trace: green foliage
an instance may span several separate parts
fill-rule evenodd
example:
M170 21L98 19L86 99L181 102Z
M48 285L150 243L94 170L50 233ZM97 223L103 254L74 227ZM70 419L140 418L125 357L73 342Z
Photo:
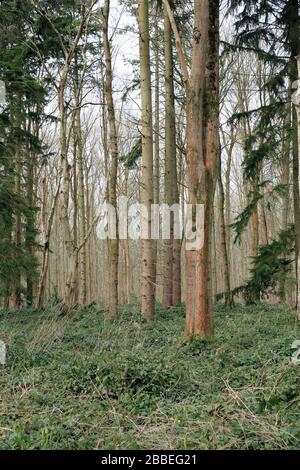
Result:
M242 234L246 228L253 213L256 208L258 203L262 198L263 196L260 190L266 186L267 182L262 182L264 183L257 184L254 190L249 192L248 198L249 196L249 202L245 209L239 214L234 223L229 226L234 229L236 234L234 242L235 244L238 240L240 243Z
M138 136L135 143L131 149L128 153L128 154L121 157L121 160L127 168L132 169L136 168L138 160L141 158L142 154L142 138Z
M7 449L201 449L300 449L300 431L298 413L300 403L299 384L299 369L291 365L291 343L300 336L299 325L295 325L294 314L284 307L263 306L226 308L219 306L216 312L216 339L209 342L197 341L185 342L182 337L185 311L181 308L166 311L157 307L157 316L152 324L143 324L138 308L134 306L125 308L117 319L109 322L103 309L95 306L79 309L69 318L59 316L59 306L52 304L41 313L28 309L18 313L0 313L0 335L8 347L8 362L0 376L0 449Z
M258 256L252 258L252 267L250 271L251 276L244 287L244 293L245 299L248 304L259 302L270 293L280 294L278 287L280 281L286 281L291 270L291 264L293 261L292 255L294 250L294 227L289 225L289 228L281 231L278 235L278 238L267 245L263 245L259 247L259 252Z
M251 276L245 284L233 289L230 293L233 299L239 296L243 297L247 305L258 304L271 294L281 296L284 292L280 291L284 287L286 282L295 283L295 279L290 275L291 269L291 265L293 261L295 240L294 235L294 226L290 225L288 228L279 232L278 237L269 244L260 246L258 256L252 258L252 266L250 272ZM226 293L220 293L216 295L216 302L224 300Z
M245 54L249 52L256 55L267 76L260 85L260 94L267 96L267 102L262 103L259 108L236 114L231 118L240 121L246 119L254 121L254 125L251 133L246 139L243 166L245 179L256 183L261 175L262 164L266 165L271 162L278 164L282 159L282 145L287 140L288 148L295 131L295 122L291 124L291 99L289 85L297 79L297 71L296 56L300 53L299 2L295 0L283 0L279 2L275 0L228 0L228 13L236 16L235 27L236 32L233 44L225 44L225 53L233 53L238 50ZM239 217L234 225L237 233L236 239L240 239L241 233L248 223L251 213L256 206L260 196L256 188L250 195L251 202Z
M43 111L47 100L47 89L39 77L40 60L33 46L33 33L31 27L36 19L29 1L17 1L8 0L0 2L1 9L0 26L0 79L5 83L6 91L6 102L0 107L0 295L11 295L15 289L22 291L23 287L21 281L22 277L32 281L37 275L37 259L33 251L38 248L36 241L35 217L38 209L35 205L33 194L33 181L34 167L45 161L45 150L33 129L39 126L44 117ZM21 239L17 242L15 238L16 220L20 220Z

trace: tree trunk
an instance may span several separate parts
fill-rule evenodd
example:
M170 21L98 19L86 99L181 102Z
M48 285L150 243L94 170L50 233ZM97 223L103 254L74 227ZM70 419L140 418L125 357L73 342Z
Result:
M30 149L28 145L27 152L27 173L26 184L27 200L29 211L26 220L25 239L26 249L28 253L33 253L34 249L35 239L35 216L33 211L34 201L34 169L36 162L35 151ZM26 282L26 299L28 307L33 305L33 297L34 277L32 272L28 272ZM31 132L31 122L29 122L28 131ZM36 133L37 135L37 129L35 129Z
M257 204L253 211L251 216L252 234L252 256L255 257L258 255L259 239L259 221L258 210L258 206ZM251 183L251 187L254 191L258 182L258 180L257 183Z
M142 315L149 321L153 318L154 314L155 286L154 245L151 237L151 208L153 201L153 149L152 116L151 82L150 63L149 32L149 23L148 0L139 0L138 13L140 39L139 37L140 56L141 90L142 112L142 177L141 202L148 212L147 219L142 221L145 233L147 232L148 239L145 237L142 241L142 259L141 292L142 301L141 304Z
M224 282L225 304L227 306L231 304L231 299L230 276L228 255L227 240L226 233L225 210L225 196L223 183L222 178L222 155L220 150L218 161L218 176L219 198L219 207L220 229L220 239L222 263L223 267Z
M284 121L284 129L282 135L282 165L281 184L286 188L286 192L282 199L281 229L285 231L288 227L289 215L289 198L290 192L289 188L290 180L290 154L291 144L289 132L288 133L287 129L291 124L290 120L291 116L291 109L290 105L287 105L286 114ZM281 302L286 302L287 298L287 288L286 283L283 279L280 283L280 298Z
M114 104L113 100L112 83L113 78L112 74L111 53L108 34L108 28L110 8L110 0L105 0L103 12L103 33L106 69L104 91L105 89L105 97L107 105L109 125L109 133L111 153L111 162L109 174L109 203L115 209L116 221L118 220L117 211L117 184L118 162L118 146L117 133ZM119 251L118 224L117 222L116 231L116 238L109 238L109 315L114 317L117 313L118 307L118 273ZM109 223L114 223L115 221L109 221Z
M298 144L299 136L299 130L298 119L299 107L297 111L296 106L292 106L292 123L293 135L292 144L293 166L293 191L295 239L295 269L297 281L296 292L296 300L295 302L298 318L300 314L300 266L299 262L300 256L300 202L299 179L299 148ZM290 20L288 24L289 28L288 33L291 45L291 62L289 70L289 79L291 86L300 77L299 67L299 58L297 64L297 59L300 53L300 44L299 42L300 30L299 4L298 0L290 0L289 5L289 14Z
M16 144L15 161L15 191L18 196L21 196L21 172L22 168L21 155L21 135L18 135ZM15 242L17 249L21 249L22 241L22 227L21 212L18 210L16 210L15 223ZM21 296L21 283L22 283L20 271L19 269L16 278L16 285L14 293L14 308L19 309L21 306L22 301ZM16 128L18 133L21 134L22 120L22 115L20 107L20 104L22 100L22 97L20 93L18 93L17 100L18 104L16 112L15 121Z
M79 245L85 240L87 231L86 227L85 204L85 192L84 188L85 184L84 177L84 168L83 164L84 154L84 148L82 136L81 120L80 103L78 99L76 105L78 108L76 112L75 123L77 142L77 150L78 172L78 194L79 202L78 206L79 224ZM80 254L79 264L80 266L80 279L79 300L80 304L85 305L87 302L87 249L85 243Z
M60 211L60 218L63 237L63 241L67 257L66 262L66 270L65 283L63 293L63 305L66 312L67 313L73 309L76 304L77 282L78 257L76 253L76 249L72 235L69 220L69 204L71 177L68 159L67 130L67 113L65 105L65 92L66 78L68 69L65 67L64 76L61 81L59 92L60 131L60 148L62 175L63 179L61 190Z
M188 100L188 159L191 199L195 214L196 204L201 204L204 212L203 245L198 251L186 251L186 337L208 338L213 336L213 323L211 277L211 254L213 206L215 183L215 168L218 149L218 104L219 24L219 1L195 1L195 21L191 81L191 94ZM207 66L206 94L207 104L205 109L204 105L205 66Z
M175 102L174 93L173 70L173 58L171 32L171 27L166 8L164 8L164 44L165 66L165 198L165 203L171 208L174 202L174 177L176 169L176 140L175 117ZM173 302L173 266L174 232L174 215L172 211L170 213L170 237L164 241L163 285L163 295L162 304L164 308L168 308L172 306Z
M159 39L158 18L156 18L155 27L155 48L154 52L155 70L155 108L154 139L154 173L153 177L154 181L154 204L160 205L160 97L159 64ZM158 285L158 258L159 242L154 240L155 245L154 250L155 281L155 284Z
M300 309L300 305L298 303L298 295L300 295L300 266L298 266L298 262L300 253L300 203L299 180L299 164L298 147L297 116L295 111L293 110L292 116L293 134L293 148L292 152L293 156L293 191L294 213L295 237L295 256L297 284L296 303L297 310Z
M299 241L300 233L297 231L300 230L299 223L300 222L298 218L300 204L299 191L299 177L300 155L300 97L296 106L297 125L294 128L296 136L294 139L294 153L296 159L296 151L297 149L298 157L297 161L298 163L296 173L298 177L298 181L297 191L294 192L296 198L295 200L295 204L297 208L297 226L296 230L297 238L296 236L297 244L297 252L296 250L297 258L297 316L300 321L300 250ZM298 74L298 96L300 96L299 89L300 77L300 55L297 56ZM296 226L296 219L295 224Z
M192 223L191 232L196 229L196 221L197 205L201 205L204 216L202 234L203 243L191 249L190 243L186 243L186 283L185 287L186 309L186 337L210 338L213 334L212 291L211 286L211 252L213 205L216 177L216 165L218 148L219 112L219 0L194 0L194 23L191 73L189 73L186 56L184 52L172 10L167 0L162 0L167 10L175 38L187 99L187 156L189 179L189 187L190 203L192 207ZM191 233L186 233L186 237L190 237ZM207 77L204 75L207 67Z
M173 268L172 272L173 276L173 281L172 302L173 306L178 306L181 302L181 239L174 238L173 245ZM177 205L179 211L180 199L178 185L177 160L175 154L175 163L173 167L173 179L174 201ZM179 213L178 215L178 221L179 219Z

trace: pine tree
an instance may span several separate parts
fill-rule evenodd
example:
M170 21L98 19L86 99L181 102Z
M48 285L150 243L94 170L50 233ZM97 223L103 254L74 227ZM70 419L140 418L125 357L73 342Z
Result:
M35 219L36 209L36 202L34 197L33 174L36 168L38 158L43 152L37 133L38 126L43 114L43 108L45 104L45 89L37 79L39 64L31 45L32 37L26 21L32 16L29 2L1 1L0 38L1 45L0 54L0 78L6 85L6 102L2 110L0 131L1 137L0 152L1 232L1 253L4 259L1 270L0 281L5 297L5 304L8 308L10 296L14 296L14 305L20 308L22 300L22 292L25 293L23 279L27 280L26 294L27 302L32 305L33 297L33 286L37 271L37 259L34 253L37 247Z
M264 85L269 95L269 103L247 114L256 117L256 125L253 133L245 142L244 177L253 182L250 202L238 219L236 225L238 233L242 226L246 226L262 195L261 189L265 187L266 181L259 182L258 174L263 162L277 157L279 164L282 158L279 151L283 128L286 141L291 142L293 165L294 224L295 234L296 269L299 293L300 280L298 259L300 246L300 208L299 185L298 136L296 110L294 106L291 113L291 88L297 79L297 64L296 59L300 51L300 16L298 0L258 0L229 0L229 11L238 15L238 19L235 24L236 28L236 41L234 47L229 49L237 49L247 52L255 53L260 61L264 63L270 73L270 77ZM289 143L285 145L289 149Z

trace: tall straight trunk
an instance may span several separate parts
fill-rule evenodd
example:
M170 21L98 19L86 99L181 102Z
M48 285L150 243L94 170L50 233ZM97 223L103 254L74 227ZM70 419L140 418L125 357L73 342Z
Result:
M168 0L162 0L167 9L175 38L177 50L187 97L187 156L189 179L189 192L193 215L192 229L195 230L197 205L202 205L204 216L202 234L203 243L189 251L190 246L186 245L186 284L185 288L186 308L186 337L210 338L213 334L212 291L211 286L211 256L213 205L216 177L216 166L218 149L219 111L219 0L194 0L194 23L191 73L189 73L186 56L183 49L173 13Z
M287 130L291 123L291 108L288 104L286 111L286 116L284 120L284 124L285 128L282 135L282 165L281 184L286 188L286 192L283 197L282 204L281 223L281 227L284 231L288 228L289 214L289 201L290 193L289 189L290 179L290 155L291 143L289 133ZM286 284L283 279L280 283L280 300L284 303L287 299L287 288Z
M228 259L229 273L229 280L230 278L231 269L230 260L230 256L231 238L230 234L231 214L231 190L230 186L231 178L231 171L233 151L235 142L234 137L233 126L230 135L230 143L229 147L227 151L227 158L225 174L225 217L226 237L227 255Z
M289 199L290 193L289 195L290 175L290 154L291 144L289 134L286 130L283 135L282 154L283 157L282 162L282 169L281 182L284 186L286 188L286 192L283 197L282 211L281 218L282 229L287 229L288 225L289 217ZM291 121L290 123L291 112L290 105L287 111L287 119L285 119L285 126L290 127Z
M60 127L60 151L62 174L62 182L60 204L60 220L62 229L63 239L66 257L66 272L63 293L63 305L66 313L70 312L76 304L77 286L78 253L74 242L74 238L71 230L69 218L69 204L71 180L70 168L68 158L67 118L67 112L65 104L65 93L66 81L68 70L68 66L66 65L63 73L63 77L61 81L58 95L59 101Z
M78 183L78 207L79 229L79 244L83 243L86 237L87 230L86 226L85 205L85 196L84 165L84 147L82 135L81 117L80 100L77 100L76 106L77 106L75 121L75 129L77 149L76 157L77 159ZM79 257L79 277L80 281L79 285L79 300L80 304L85 305L87 302L87 249L86 244L84 244Z
M296 111L293 109L292 115L293 137L292 147L293 163L293 203L294 215L295 237L295 256L297 284L296 303L297 310L300 310L300 305L298 301L298 298L300 294L300 266L298 262L300 253L300 202L299 179L299 167L298 144L297 117Z
M174 204L178 210L177 217L179 221L179 204L180 200L179 196L177 166L176 135L176 122L175 105L174 82L174 65L172 39L172 31L171 26L166 8L164 8L164 16L165 26L164 33L165 55L165 88L166 104L165 127L166 140L165 161L166 159L165 172L166 178L165 197L166 203L170 206ZM166 253L167 263L164 261L164 267L168 271L164 277L168 279L168 273L170 276L170 280L165 281L165 306L169 303L176 306L181 303L181 240L174 237L174 215L171 211L171 235L169 244L166 242ZM165 267L171 261L171 267Z
M78 179L77 175L78 171L78 146L76 125L74 123L73 128L74 141L73 162L73 186L71 190L72 201L73 205L73 225L72 229L74 250L76 250L79 241L78 224ZM78 263L76 267L76 272L75 274L76 278L75 287L76 285L76 290L74 295L75 299L75 304L78 305L79 295L79 257L78 259ZM76 116L75 119L76 122Z
M191 201L195 212L197 204L201 204L204 212L203 245L198 251L186 251L186 337L210 338L213 334L212 291L211 280L211 257L212 227L216 156L218 151L218 20L219 8L218 1L205 1L195 0L195 20L191 80L191 93L188 99L188 159ZM206 85L207 107L204 107L204 89ZM205 65L208 70L205 84Z
M44 306L46 286L47 276L49 266L50 246L50 239L52 231L54 217L60 190L60 181L58 182L58 186L53 202L50 212L49 217L47 215L48 193L46 180L44 177L42 184L42 191L43 195L42 202L42 221L43 249L42 261L41 266L39 280L38 284L37 297L36 304L38 309L42 309Z
M226 231L225 212L225 195L222 177L222 155L220 150L218 161L218 177L219 199L219 208L220 230L220 239L222 263L223 267L224 283L225 301L225 305L230 305L231 303L230 273L229 268L228 252Z
M296 299L295 303L298 317L300 316L300 232L300 202L299 179L299 147L298 143L299 139L299 127L298 125L299 109L294 106L292 108L292 123L293 135L292 144L293 166L293 191L295 239L295 268L297 281L296 292ZM298 0L289 0L288 7L289 16L288 29L288 35L291 48L289 78L290 84L292 84L300 77L299 64L300 44L299 40L300 34L300 27L299 4Z
M154 204L160 204L160 87L159 64L159 34L158 23L156 20L155 25L155 48L154 52L155 72L155 109L154 113L155 117L154 130L154 171L153 175L154 183ZM158 285L158 255L159 245L158 241L155 241L154 252L155 280L155 284Z
M165 202L170 208L174 203L174 178L176 166L176 139L175 116L175 103L174 92L173 69L173 57L171 31L171 26L166 9L164 7L164 45L165 67L165 198ZM170 237L164 241L163 285L163 296L162 303L165 308L172 306L173 302L173 258L174 236L174 215L172 211L170 214Z
M22 168L21 155L21 136L19 135L17 139L16 145L15 160L15 191L18 196L21 196L21 172ZM17 209L15 220L15 242L17 249L21 249L22 241L22 227L21 212ZM20 271L18 271L16 278L16 285L14 295L14 308L20 308L22 302L21 295L21 283L22 283ZM22 120L22 116L21 112L20 105L22 99L22 95L18 93L16 98L18 103L16 111L15 122L16 128L19 134L21 132Z
M105 0L103 12L103 34L106 68L104 89L107 106L109 125L109 134L111 154L111 161L109 173L109 204L115 208L116 217L116 221L118 220L117 211L117 184L118 162L118 148L117 129L116 125L114 103L113 99L112 84L113 77L112 72L111 53L108 32L108 28L110 8L110 0ZM116 233L116 238L109 238L109 315L114 317L117 313L118 307L118 273L119 251L118 224L117 222ZM109 221L109 223L114 223L114 221Z
M252 252L252 256L255 257L258 255L259 239L259 219L258 210L258 206L257 204L251 215L251 224ZM258 182L258 180L255 184L255 182L251 183L251 189L254 191Z
M128 233L127 232L127 237L124 241L124 254L125 262L126 290L126 300L127 304L130 304L132 300L132 266L130 252L130 246L128 237ZM128 195L128 184L129 170L125 168L125 194Z
M181 302L181 239L174 238L173 245L173 272L172 270L173 277L173 281L172 302L173 306L178 306ZM177 162L176 153L175 156L175 163L173 167L173 184L174 198L174 202L177 206L180 213L179 205L180 207L180 198L178 184ZM179 221L179 215L178 218Z
M74 89L76 109L74 119L74 190L75 194L74 201L74 247L83 246L78 256L77 285L77 291L76 296L80 304L83 305L87 304L87 247L85 241L87 232L86 221L85 189L84 170L84 143L82 133L81 115L82 91L80 88L80 82L78 74L78 68L77 53L75 53L74 82Z
M153 318L154 314L155 286L154 245L151 239L151 208L153 201L153 145L152 122L151 74L150 67L149 28L149 14L148 9L149 5L147 0L139 0L138 9L139 31L140 64L141 86L142 116L142 177L141 202L148 213L147 218L143 223L147 236L142 241L142 264L141 287L141 306L142 314L148 322Z
M26 218L26 224L25 237L26 249L28 253L33 253L34 246L35 240L35 219L33 210L34 200L34 175L35 157L35 153L28 148L27 151L27 174L26 183L27 201L29 209L29 212ZM26 286L26 300L28 306L32 306L33 302L33 288L34 284L33 277L33 273L27 273ZM31 130L29 125L29 131Z
M297 149L298 157L298 166L297 170L298 178L298 190L296 194L296 198L295 204L297 204L297 208L299 212L300 199L299 198L299 176L300 154L300 97L299 101L296 106L296 110L297 124L294 129L295 130L294 145L294 152L296 156L296 151ZM300 252L299 239L297 238L298 242L297 243L297 316L300 321ZM300 82L300 55L297 56L298 76L298 87ZM298 94L300 94L299 91L298 89ZM297 231L299 228L297 226ZM299 222L297 219L297 223ZM297 236L298 234L296 230Z

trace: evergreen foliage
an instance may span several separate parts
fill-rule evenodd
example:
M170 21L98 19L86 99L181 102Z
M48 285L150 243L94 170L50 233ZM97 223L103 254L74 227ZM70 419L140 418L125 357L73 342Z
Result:
M137 163L140 158L141 158L142 154L142 138L138 136L135 143L129 152L125 155L121 157L121 160L127 168L132 169L137 167Z
M293 259L294 243L294 226L289 226L288 228L279 232L278 237L269 244L260 246L258 256L252 258L253 260L252 267L250 271L251 277L246 283L243 288L245 300L247 304L255 304L260 302L271 294L280 295L280 281L293 280L289 275L291 271L291 263L295 260Z
M300 51L300 33L299 4L298 0L229 0L229 13L234 13L238 18L235 24L236 32L235 43L227 46L227 50L239 50L255 53L262 65L268 72L268 76L261 88L260 92L267 93L268 101L258 108L233 116L233 119L240 121L244 119L255 120L255 124L252 132L245 141L243 167L245 181L251 181L251 190L248 196L249 203L232 225L236 233L235 242L240 241L242 233L247 226L251 216L263 196L261 189L266 187L271 182L264 180L260 182L262 165L273 162L277 164L282 162L282 144L291 149L291 143L297 132L297 124L295 119L291 117L291 86L297 78L297 71L296 58ZM281 251L286 241L289 251L291 248L291 228L278 234L278 240L269 245L260 248L258 257L254 259L251 280L245 285L247 302L260 300L262 295L277 284L280 275L284 274L290 263L288 259L280 259ZM270 192L273 196L282 195L288 190L278 183ZM293 152L298 152L294 145ZM267 204L270 210L270 200ZM271 255L273 249L275 254Z
M292 224L288 228L280 231L277 238L268 244L260 246L258 255L252 258L252 267L250 270L250 277L244 285L239 286L231 291L230 294L233 300L238 296L242 296L248 305L260 303L272 294L280 296L284 293L280 290L285 282L295 283L295 278L291 276L292 264L294 260L294 228ZM216 301L220 301L224 299L226 294L222 292L216 295Z
M6 91L6 103L2 105L0 117L0 254L1 261L0 276L0 293L8 296L17 290L22 292L22 278L34 279L37 269L37 260L34 252L37 248L36 239L35 216L37 210L36 203L33 197L33 181L31 176L38 157L43 154L43 149L38 137L33 130L43 117L43 109L45 102L45 88L37 77L39 62L32 50L30 30L28 26L32 18L32 13L29 2L7 1L1 1L0 38L0 79L5 83ZM16 242L16 230L21 230L21 240ZM16 229L17 219L19 227Z

